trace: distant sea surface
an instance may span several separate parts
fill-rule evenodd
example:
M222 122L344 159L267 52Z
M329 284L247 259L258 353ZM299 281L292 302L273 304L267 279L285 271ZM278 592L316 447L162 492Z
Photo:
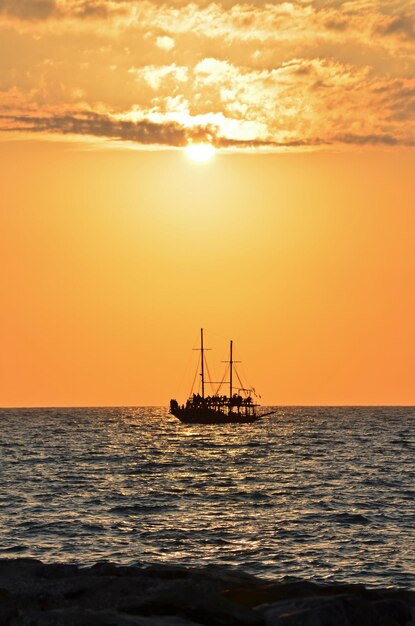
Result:
M0 409L0 558L33 557L48 562L63 561L92 564L103 559L125 564L164 562L197 565L212 563L239 567L261 576L358 583L374 586L415 587L415 408L280 408L275 415L253 424L210 426L186 426L169 416L165 408Z

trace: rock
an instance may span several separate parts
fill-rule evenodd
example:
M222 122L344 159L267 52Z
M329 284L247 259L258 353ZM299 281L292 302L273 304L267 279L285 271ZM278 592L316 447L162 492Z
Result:
M265 620L265 626L408 626L411 620L411 607L398 599L392 599L379 601L368 598L346 594L341 594L336 596L310 597L280 602L260 608Z
M15 600L10 592L6 589L0 588L0 625L7 624L16 616L18 612Z
M90 568L67 564L46 564L30 559L0 560L0 626L414 626L415 593L403 590L370 590L358 585L319 585L304 581L286 583L264 580L234 569L215 566L193 568L171 565L137 565L129 567L101 561Z
M119 613L108 611L92 611L84 610L71 609L67 610L56 610L45 613L35 612L26 613L20 616L12 622L13 626L197 626L199 625L174 617L160 618L132 617L120 615Z
M180 581L170 581L168 585L164 585L157 588L142 601L133 603L126 603L122 605L121 610L126 613L132 614L151 615L157 614L162 615L179 615L208 626L259 626L264 622L257 612L229 601L220 594L211 583L207 582L178 580Z

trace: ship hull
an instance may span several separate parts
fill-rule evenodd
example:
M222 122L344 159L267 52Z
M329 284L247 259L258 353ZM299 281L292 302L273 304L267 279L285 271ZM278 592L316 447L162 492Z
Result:
M245 414L234 412L230 413L226 413L222 411L205 408L179 408L171 410L171 414L178 418L182 423L193 424L218 424L241 423L252 423L260 419L261 416Z

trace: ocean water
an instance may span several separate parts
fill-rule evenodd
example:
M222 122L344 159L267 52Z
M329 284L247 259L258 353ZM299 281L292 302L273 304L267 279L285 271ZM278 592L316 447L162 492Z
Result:
M415 408L279 408L276 415L250 425L186 426L169 416L165 408L2 409L0 415L0 557L34 557L50 563L55 560L91 564L103 559L125 564L164 562L197 565L212 563L239 567L256 574L284 579L293 577L311 580L362 583L371 586L415 587Z

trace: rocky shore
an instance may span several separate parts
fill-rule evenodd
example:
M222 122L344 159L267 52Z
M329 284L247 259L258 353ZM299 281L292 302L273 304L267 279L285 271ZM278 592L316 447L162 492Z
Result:
M415 592L400 590L370 590L358 585L320 585L307 582L274 582L222 567L189 568L167 565L135 566L120 566L106 562L87 567L65 564L47 564L31 559L0 559L0 626L195 626L199 625L216 626L415 626Z

